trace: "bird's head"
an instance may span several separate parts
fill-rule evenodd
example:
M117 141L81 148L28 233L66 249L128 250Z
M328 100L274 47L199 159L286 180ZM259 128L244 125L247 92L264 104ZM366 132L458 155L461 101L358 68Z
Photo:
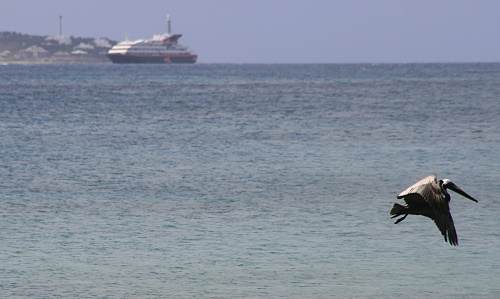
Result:
M448 184L452 183L451 180L447 179L442 179L441 182L443 186L447 186Z
M469 195L452 182L452 181L448 179L444 179L440 181L443 188L444 189L449 189L471 200L477 203L478 201L471 196Z

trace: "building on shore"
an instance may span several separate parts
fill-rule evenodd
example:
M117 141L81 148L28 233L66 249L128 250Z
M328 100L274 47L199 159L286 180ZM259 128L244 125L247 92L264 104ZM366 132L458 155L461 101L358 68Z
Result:
M48 51L41 47L36 45L27 48L23 50L19 51L19 55L22 59L33 60L43 59L47 58L51 55Z
M13 56L11 52L8 50L6 50L0 53L0 59L8 59L12 57Z

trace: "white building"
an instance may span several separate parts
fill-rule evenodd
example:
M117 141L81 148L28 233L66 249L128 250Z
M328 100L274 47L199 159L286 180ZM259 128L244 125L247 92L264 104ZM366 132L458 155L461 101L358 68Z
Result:
M34 60L46 58L50 56L50 53L43 48L35 45L20 51L19 52L20 57L24 59L34 59Z

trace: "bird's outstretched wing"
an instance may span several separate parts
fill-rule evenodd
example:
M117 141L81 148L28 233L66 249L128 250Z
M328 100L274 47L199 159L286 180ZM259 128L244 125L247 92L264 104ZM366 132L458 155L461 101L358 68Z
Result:
M449 213L449 207L445 195L442 191L440 187L435 174L432 174L420 180L406 189L397 196L398 200L412 194L419 194L432 208L437 214Z
M439 191L439 186L437 182L436 175L432 174L420 180L409 187L400 193L397 197L399 199L409 194L415 193L419 194L424 197L427 193L432 191L433 187L433 185L436 185Z
M450 213L448 212L449 213L441 214L437 215L437 216L434 220L434 221L441 232L446 242L450 241L448 242L452 245L458 245L458 239L456 231L452 217Z

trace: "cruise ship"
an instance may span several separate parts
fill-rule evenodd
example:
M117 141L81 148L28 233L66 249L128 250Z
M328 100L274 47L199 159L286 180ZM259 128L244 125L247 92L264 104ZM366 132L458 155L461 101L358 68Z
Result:
M168 29L167 33L160 35L155 35L152 39L131 41L126 40L115 45L107 52L106 56L114 63L195 63L197 59L197 55L192 52L190 48L179 43L178 41L182 35L180 34L171 34L171 24L169 16L167 16Z

